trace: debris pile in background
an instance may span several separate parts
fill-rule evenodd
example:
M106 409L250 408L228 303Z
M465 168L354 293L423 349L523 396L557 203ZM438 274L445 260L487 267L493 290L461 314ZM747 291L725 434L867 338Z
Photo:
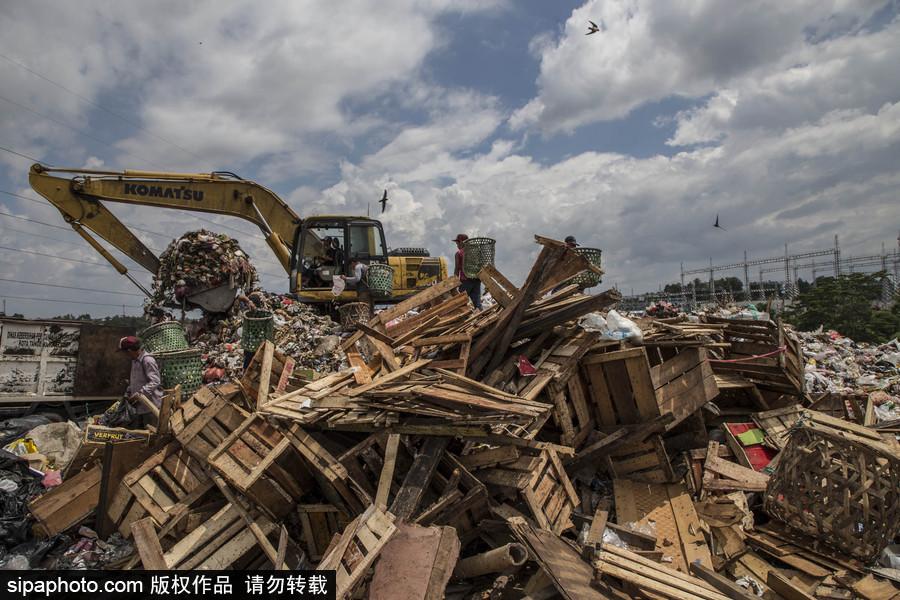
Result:
M257 280L256 271L236 241L223 234L217 234L202 229L187 233L172 242L160 256L160 270L152 285L153 296L150 301L152 305L161 306L180 305L181 298L191 290L228 284L232 288L250 289Z

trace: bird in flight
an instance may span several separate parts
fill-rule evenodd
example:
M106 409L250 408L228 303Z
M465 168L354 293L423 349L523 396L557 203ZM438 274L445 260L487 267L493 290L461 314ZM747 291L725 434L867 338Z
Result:
M715 228L719 228L724 230L722 231L727 231L725 228L720 226L719 223L719 217L717 214L716 219L714 225Z
M590 25L589 26L589 32L585 35L590 35L598 32L600 29L597 25L597 24L592 21L589 21Z
M382 198L378 201L381 203L382 207L381 212L383 213L386 207L386 204L388 200L387 192L388 191L384 190L384 194Z

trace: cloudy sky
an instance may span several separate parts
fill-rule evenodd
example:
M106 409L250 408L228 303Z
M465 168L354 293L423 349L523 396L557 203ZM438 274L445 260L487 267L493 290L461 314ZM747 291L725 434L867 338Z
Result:
M391 247L423 246L450 260L457 232L497 239L497 267L515 283L522 283L538 253L533 234L560 239L572 233L582 246L602 248L605 276L596 293L616 285L624 293L652 291L679 280L679 272L710 265L768 258L832 248L837 234L844 257L894 251L900 229L900 0L592 0L585 2L533 0L413 0L324 2L276 0L261 4L234 0L119 2L108 0L5 2L0 11L0 293L8 312L38 317L62 314L140 314L141 294L66 226L58 212L27 186L27 171L35 160L58 167L193 172L230 171L274 190L301 215L377 213L384 188L391 198L381 218ZM262 273L266 290L286 291L287 278L251 224L224 217L109 205L152 248L158 251L188 230L202 227L237 238ZM150 275L128 262L137 278L149 285ZM586 36L590 20L601 30Z

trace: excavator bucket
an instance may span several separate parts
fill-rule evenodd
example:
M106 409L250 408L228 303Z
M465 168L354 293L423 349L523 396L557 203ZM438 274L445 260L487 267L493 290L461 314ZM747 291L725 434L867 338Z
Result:
M200 306L204 311L216 313L226 312L233 302L236 295L237 288L225 284L217 287L202 289L199 291L193 291L185 296L188 302Z

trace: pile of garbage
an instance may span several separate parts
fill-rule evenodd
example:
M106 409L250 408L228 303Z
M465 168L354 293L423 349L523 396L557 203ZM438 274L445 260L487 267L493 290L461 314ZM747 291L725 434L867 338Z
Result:
M257 274L246 253L242 251L237 242L224 234L217 234L202 229L189 232L171 243L160 256L160 269L152 284L153 297L149 300L151 305L160 306L178 305L183 297L192 291L205 288L212 288L224 284L249 290L257 280Z
M346 356L339 349L341 338L352 333L333 321L322 309L299 303L287 296L258 291L252 293L257 300L257 309L272 312L275 330L274 342L276 351L293 359L296 368L322 374L339 371L347 367ZM240 379L243 368L243 353L241 345L243 330L243 315L238 304L224 318L205 326L201 321L187 328L188 338L192 347L201 349L204 353L206 372L205 383L216 381L230 381Z
M830 392L834 394L864 394L880 400L876 414L884 420L900 418L900 407L895 407L900 401L900 342L896 339L881 345L857 343L835 331L818 331L810 333L798 332L806 359L805 374L807 389L810 394Z

